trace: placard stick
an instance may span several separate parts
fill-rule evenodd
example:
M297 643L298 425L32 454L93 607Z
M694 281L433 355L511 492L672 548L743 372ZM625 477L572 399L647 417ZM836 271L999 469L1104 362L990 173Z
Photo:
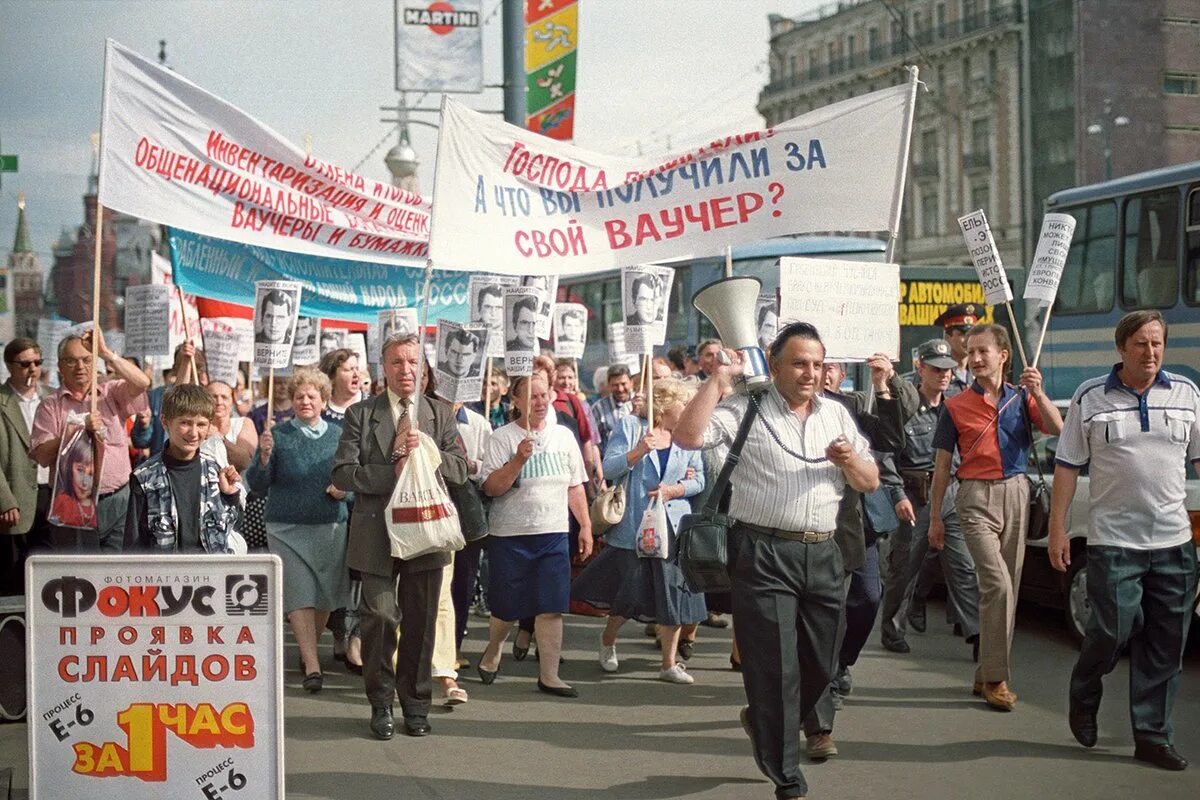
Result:
M425 339L428 322L433 267L431 259L427 259L424 276L423 296L418 337L418 355L416 385L416 397L412 400L418 412L411 415L410 423L412 432L419 432L419 398L422 393L422 385L426 360L425 349ZM392 309L391 317L393 332L395 331L396 319L396 310Z
M645 367L646 363L646 357L644 354L641 359L641 363L642 367L639 376L639 380L637 394L643 394L645 389L646 372L647 372Z
M191 334L186 311L186 307L183 296L182 288L177 284L175 284L176 296L180 308L182 324L184 328L185 342L190 345L192 344ZM194 354L190 358L189 370L183 383L199 383L198 374Z
M646 359L648 367L646 371L646 380L647 390L646 394L647 412L648 428L653 431L654 422L653 383L653 370L652 353L646 353Z
M1011 323L1015 339L1016 346L1021 357L1023 368L1028 368L1029 364L1026 358L1020 335L1019 327L1016 322L1014 313L1011 306L1011 302L1005 302L1005 306Z
M725 256L725 277L728 278L732 277L733 273L732 258L732 247L727 245Z
M532 384L533 372L526 379L526 386L525 399L527 412L525 416L526 432L526 438L532 438Z
M92 318L93 325L92 334L92 366L91 413L96 414L98 410L99 383L95 375L95 371L99 358L99 341L101 336L99 299L101 282L102 243L103 219L104 207L98 203L96 209L96 215L94 256Z
M267 411L264 423L264 428L268 429L273 426L274 412L273 404L274 392L274 367L269 368L267 400Z
M1048 325L1052 310L1052 304L1046 307L1042 326L1033 362L1033 367L1037 368L1042 350L1047 331Z
M492 394L490 380L492 373L492 359L489 355L486 360L484 388L485 418L490 425L491 418L490 414L492 406Z

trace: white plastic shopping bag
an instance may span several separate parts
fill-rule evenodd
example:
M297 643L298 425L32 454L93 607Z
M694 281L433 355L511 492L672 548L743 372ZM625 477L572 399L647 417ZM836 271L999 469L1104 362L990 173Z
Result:
M418 430L419 444L409 455L393 491L386 513L386 521L393 557L408 560L431 553L457 551L465 546L457 511L437 470L441 460L437 446L428 435Z
M655 497L645 511L638 529L636 541L636 549L638 557L667 559L669 549L669 534L665 506L659 497Z

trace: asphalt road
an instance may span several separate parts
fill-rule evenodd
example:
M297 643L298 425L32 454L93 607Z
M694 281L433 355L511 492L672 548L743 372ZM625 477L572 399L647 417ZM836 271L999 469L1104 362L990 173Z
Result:
M657 650L638 625L628 624L617 644L622 667L616 675L603 675L594 659L601 620L569 617L563 676L581 691L578 700L553 699L536 691L533 658L518 664L507 651L497 683L485 688L470 669L463 682L471 702L451 710L436 706L431 716L433 736L379 742L370 738L361 682L327 658L326 690L314 696L300 690L298 672L286 672L287 797L366 800L487 798L491 800L569 800L679 798L702 800L772 799L772 788L755 767L736 715L744 700L739 676L728 667L730 632L704 629L689 668L697 682L690 687L659 683ZM875 636L853 671L855 686L833 734L842 753L822 764L804 765L812 798L976 798L983 800L1038 797L1187 799L1200 798L1200 646L1189 653L1174 716L1178 749L1195 763L1186 773L1168 773L1133 761L1127 709L1127 661L1107 679L1099 746L1090 752L1076 745L1065 723L1066 685L1076 650L1055 613L1029 604L1020 610L1015 648L1017 709L1009 714L991 711L969 693L973 670L969 651L945 626L931 624L927 634L909 634L914 653L902 657L881 650ZM27 774L24 724L0 725L0 767L16 766L13 798L24 798ZM474 619L464 648L473 663L483 645L484 622ZM930 621L940 619L941 608L930 604ZM295 663L291 644L285 663Z

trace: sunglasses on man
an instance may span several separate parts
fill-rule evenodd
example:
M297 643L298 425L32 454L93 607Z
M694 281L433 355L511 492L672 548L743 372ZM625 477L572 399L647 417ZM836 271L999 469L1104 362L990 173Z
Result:
M36 360L22 361L17 361L7 362L10 364L18 366L24 369L28 369L34 367L40 367L43 363L43 359L34 359Z

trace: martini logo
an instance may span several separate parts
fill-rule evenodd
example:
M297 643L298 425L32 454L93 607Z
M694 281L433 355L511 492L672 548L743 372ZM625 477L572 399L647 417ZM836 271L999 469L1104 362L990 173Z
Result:
M416 8L405 8L404 13L404 25L427 26L433 33L444 36L450 34L457 28L479 28L479 13L475 11L458 11L448 2L439 1L431 4L426 9Z

